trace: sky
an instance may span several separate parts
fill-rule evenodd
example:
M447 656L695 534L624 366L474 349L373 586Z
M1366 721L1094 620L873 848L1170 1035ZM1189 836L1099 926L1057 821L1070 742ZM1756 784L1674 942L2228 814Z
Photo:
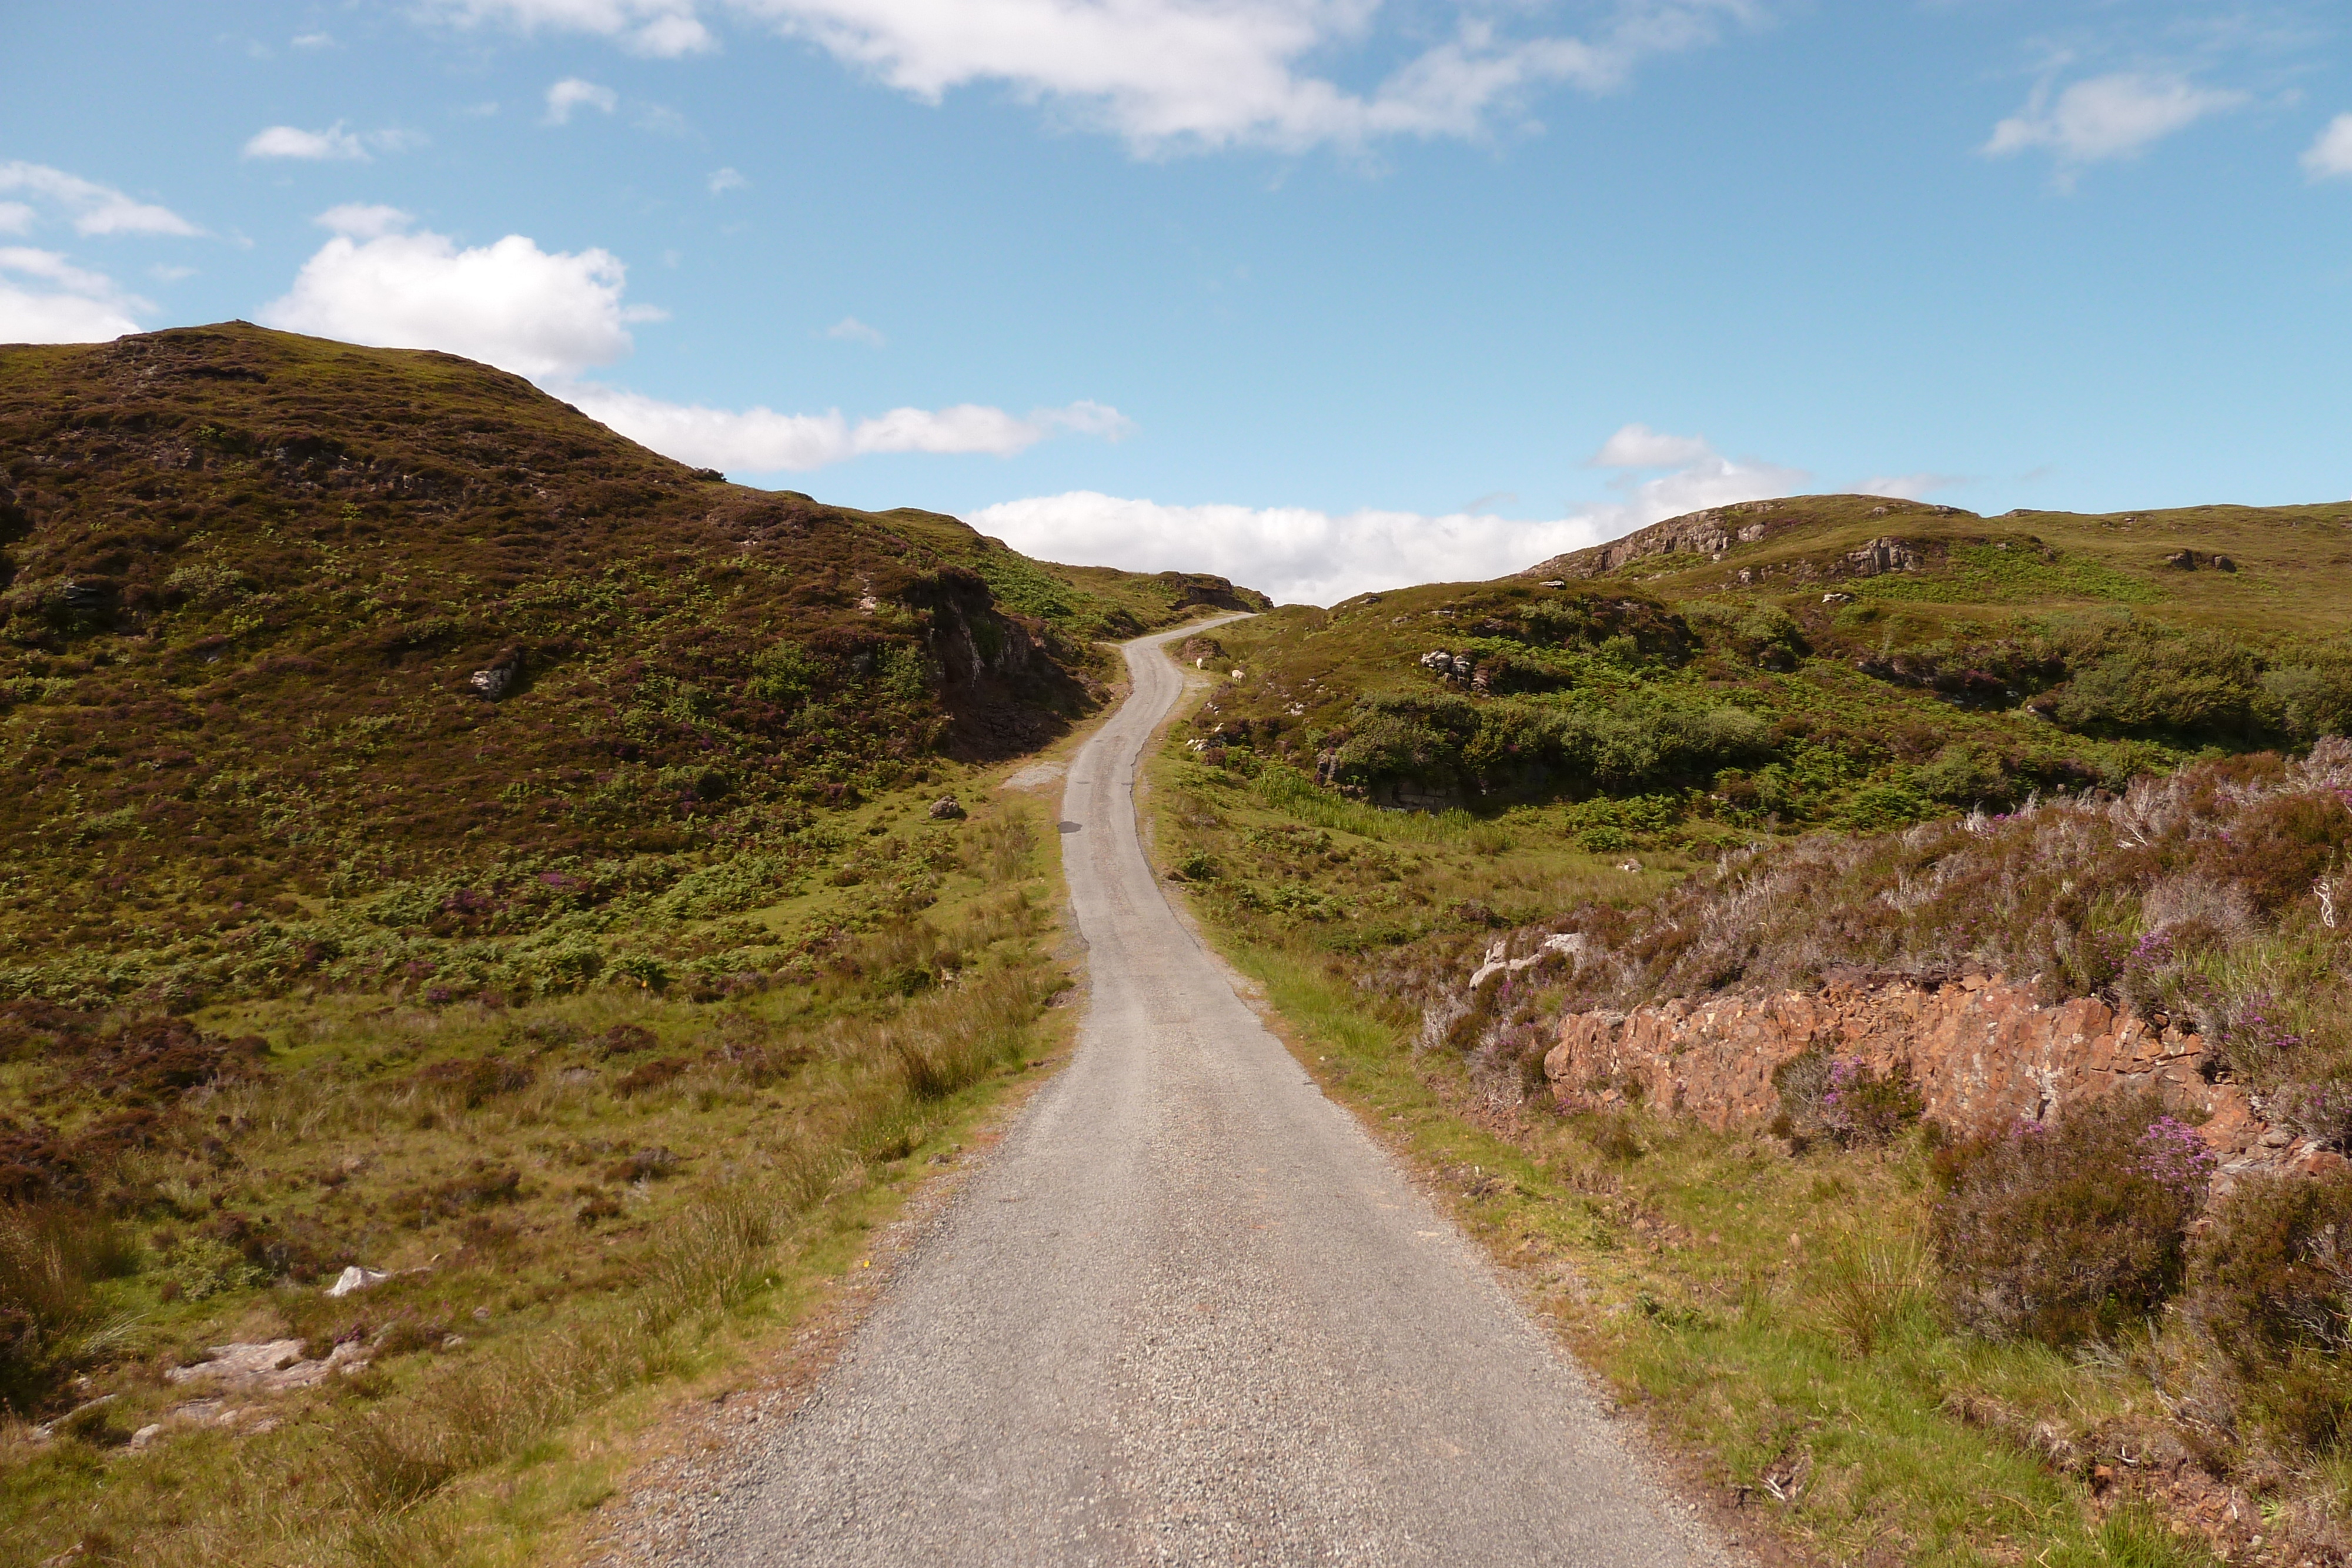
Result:
M0 340L77 341L234 318L364 343L441 348L509 368L655 449L752 483L865 508L922 506L1055 560L1219 572L1294 601L1503 573L1687 509L1763 496L1857 490L2000 511L2334 501L2352 493L2352 15L2341 0L415 0L201 5L15 0L0 10Z

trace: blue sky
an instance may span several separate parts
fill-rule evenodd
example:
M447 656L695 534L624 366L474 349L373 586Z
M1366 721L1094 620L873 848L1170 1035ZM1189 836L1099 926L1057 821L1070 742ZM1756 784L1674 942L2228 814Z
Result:
M1318 602L1386 583L1493 574L1696 505L1791 491L1879 488L1982 511L2328 500L2352 493L2352 14L2339 4L2206 5L2097 0L474 0L189 6L17 2L0 15L0 339L65 340L237 316L359 340L440 346L514 367L641 440L739 477L862 507L929 506L1058 559L1211 570Z

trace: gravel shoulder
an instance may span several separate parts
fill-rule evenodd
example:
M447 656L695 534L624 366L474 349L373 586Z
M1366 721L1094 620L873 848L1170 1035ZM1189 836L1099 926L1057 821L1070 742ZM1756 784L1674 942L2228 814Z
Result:
M709 1500L687 1517L670 1560L714 1563L1615 1563L1664 1567L1738 1560L1622 1442L1585 1377L1503 1287L1487 1260L1345 1111L1327 1099L1237 994L1235 978L1172 911L1142 852L1133 797L1139 761L1182 686L1161 645L1192 628L1127 644L1133 694L1073 759L1064 799L1061 841L1089 984L1076 1053L919 1234L875 1308L796 1411L742 1427L733 1451L702 1467Z

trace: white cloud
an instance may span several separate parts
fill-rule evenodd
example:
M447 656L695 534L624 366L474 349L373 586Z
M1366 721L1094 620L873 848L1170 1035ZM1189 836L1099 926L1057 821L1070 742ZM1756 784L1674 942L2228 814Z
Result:
M568 124L575 109L584 105L609 115L614 111L618 103L617 94L612 89L578 78L569 78L555 83L547 89L545 97L545 123L559 126Z
M2301 157L2301 165L2313 180L2340 176L2352 176L2352 112L2336 116Z
M713 48L716 41L697 14L696 0L438 0L426 5L426 12L464 26L497 20L528 32L541 29L584 32L613 38L635 53L669 59Z
M335 41L331 34L321 31L297 35L290 41L294 47L305 49L320 49L333 47Z
M1965 485L1970 482L1969 476L1924 472L1906 475L1874 476L1854 486L1853 493L1920 501L1932 493Z
M863 342L877 350L887 346L887 338L880 330L866 324L853 316L845 318L824 330L824 337L836 340Z
M661 318L660 311L621 303L626 268L601 247L575 253L544 252L529 237L511 234L487 246L461 249L448 237L427 231L399 232L405 217L394 209L351 205L332 209L319 221L340 231L304 265L289 293L262 309L265 325L379 346L442 349L535 378L567 377L624 357L633 347L627 324Z
M1510 36L1475 14L1364 91L1307 69L1305 63L1417 37L1409 26L1380 29L1381 0L438 0L437 14L467 25L495 19L528 30L544 27L604 35L642 53L681 54L713 46L701 13L725 6L824 49L845 63L929 101L957 87L994 83L1118 133L1141 151L1256 143L1297 150L1324 142L1355 146L1389 135L1475 137L1519 113L1533 92L1561 82L1595 93L1621 86L1642 58L1712 44L1727 25L1760 21L1762 0L1623 0L1588 36Z
M835 410L823 414L782 414L762 406L741 412L668 402L592 382L573 382L556 389L583 410L624 435L683 462L738 472L805 471L867 455L905 454L1013 455L1059 432L1118 439L1132 431L1132 423L1108 406L1086 401L1019 417L994 407L967 404L934 411L906 407L852 423Z
M2135 156L2150 145L2207 116L2239 106L2247 100L2244 93L2200 87L2177 75L2123 72L2092 78L2072 83L2052 99L2047 81L2036 88L2021 113L2000 120L1980 151L1990 156L2005 156L2038 147L2052 151L2062 168Z
M138 202L121 191L49 167L19 161L0 163L0 193L18 192L45 198L63 209L77 232L89 236L129 234L196 235L202 231L163 206Z
M1438 580L1484 580L1519 570L1555 555L1600 543L1658 520L1698 508L1797 492L1811 479L1806 472L1755 460L1727 461L1701 438L1667 436L1639 424L1621 428L1595 458L1596 466L1669 470L1639 483L1630 472L1618 482L1630 499L1591 507L1555 520L1513 520L1470 509L1443 516L1370 508L1339 515L1306 507L1255 507L1234 505L1173 506L1087 492L1019 499L982 508L966 520L1033 555L1144 570L1212 571L1271 593L1278 600L1328 604L1363 591Z
M85 342L107 340L142 329L130 312L154 309L153 303L122 290L107 276L78 267L58 253L25 247L0 247L0 342Z
M1588 516L1545 521L1517 521L1470 513L1434 517L1409 512L1367 509L1338 515L1306 507L1255 507L1235 505L1169 505L1083 491L1006 502L981 509L967 518L974 527L1043 559L1115 565L1130 570L1207 570L1268 592L1281 601L1330 603L1363 591L1437 580L1476 580L1504 575L1558 553L1595 544L1608 536L1604 524Z
M365 160L369 156L362 137L344 129L341 120L321 131L310 131L285 125L268 127L249 139L241 152L246 158L276 158L319 161L332 160Z
M1712 455L1712 448L1703 437L1666 435L1639 423L1630 423L1620 428L1585 465L1591 467L1615 468L1649 468L1682 466Z
M12 202L0 202L0 234L25 234L30 232L36 214L35 210L27 204Z
M730 190L742 188L749 184L749 181L732 167L723 167L708 175L706 183L709 193L715 197Z
M1477 136L1518 108L1534 89L1563 81L1596 92L1620 86L1641 57L1712 43L1726 20L1755 20L1755 0L1627 0L1590 37L1507 37L1490 21L1474 16L1364 93L1301 69L1303 61L1374 41L1379 0L732 0L742 10L927 100L960 86L996 81L1029 100L1052 100L1150 151L1174 146L1360 144L1383 135Z
M371 239L404 230L414 222L412 215L403 210L385 204L351 203L339 204L318 215L313 222L333 232L363 239Z

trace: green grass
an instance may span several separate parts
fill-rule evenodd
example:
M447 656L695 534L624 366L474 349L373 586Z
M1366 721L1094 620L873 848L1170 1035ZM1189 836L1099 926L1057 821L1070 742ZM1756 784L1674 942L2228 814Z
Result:
M944 1161L1055 1041L1049 851L1035 809L1016 801L975 811L925 914L836 948L801 974L701 1003L624 982L507 1007L343 993L245 1000L197 1015L206 1035L259 1037L255 1064L166 1100L142 1146L77 1165L109 1196L85 1224L114 1227L130 1254L94 1285L101 1312L129 1328L54 1367L57 1409L106 1392L117 1397L88 1436L34 1443L24 1422L0 1423L0 1556L34 1563L76 1544L166 1563L486 1563L532 1560L605 1497L628 1463L630 1438L673 1395L762 1354L822 1301L929 1162ZM177 1429L142 1455L119 1445L189 1399L161 1374L221 1343L283 1338L375 1346L367 1373L259 1403L279 1424L263 1436ZM104 1106L77 1057L15 1061L0 1084L0 1117L51 1119L67 1151ZM338 1301L320 1290L348 1261L408 1273Z
M744 946L715 932L747 880L791 881L835 857L846 810L893 788L952 783L958 769L1043 746L1099 704L1114 670L1090 639L1108 624L1171 625L1207 601L1247 601L1222 580L1086 572L1026 560L950 517L910 509L869 514L727 484L635 446L517 378L442 354L359 348L233 324L81 345L0 350L0 996L179 1006L308 984L375 986L429 964L465 988L528 996L631 950L612 934L637 928L673 972ZM470 684L492 666L515 673L496 701Z
M2352 643L2343 615L2352 508L2294 508L2242 516L1996 519L1847 497L1730 508L1767 518L1773 531L1714 560L1685 552L1637 558L1612 575L1427 585L1360 596L1330 609L1288 606L1217 632L1218 661L1243 673L1220 682L1192 722L1196 750L1280 765L1371 804L1486 814L1527 804L1584 808L1593 847L1720 849L1787 830L1826 825L1872 829L2092 787L2112 789L2194 758L2302 746L2352 724ZM1891 534L1914 552L1915 569L1854 576L1850 553ZM2166 553L2235 554L2236 572L2164 567ZM1601 802L1640 800L1633 816Z

